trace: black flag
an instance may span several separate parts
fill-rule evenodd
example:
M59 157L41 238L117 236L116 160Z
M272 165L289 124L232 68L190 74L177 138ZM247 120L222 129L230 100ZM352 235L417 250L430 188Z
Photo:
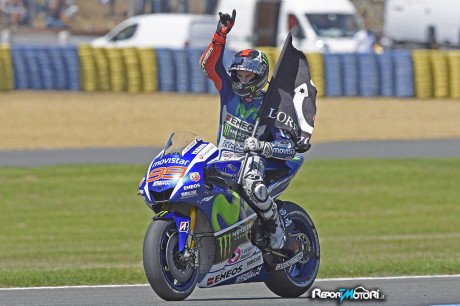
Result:
M288 131L296 145L296 151L301 153L307 151L310 147L310 138L313 132L314 123L316 114L316 97L317 91L310 77L309 66L306 57L303 53L292 46L292 37L290 32L286 40L275 68L273 75L263 102L259 117L261 122Z

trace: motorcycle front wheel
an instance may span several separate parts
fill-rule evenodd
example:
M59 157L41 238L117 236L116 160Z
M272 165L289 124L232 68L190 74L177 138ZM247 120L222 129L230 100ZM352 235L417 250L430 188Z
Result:
M310 249L309 256L304 258L295 264L285 269L271 272L269 277L265 282L268 288L274 293L282 297L289 297L287 298L297 297L305 293L312 285L316 277L319 268L320 256L320 249L318 235L312 220L304 210L296 204L291 202L284 202L284 207L289 208L289 218L293 223L293 228L291 232L287 233L305 240Z
M176 225L173 220L169 219L153 220L148 228L144 239L143 252L143 263L145 272L148 280L152 288L158 296L167 301L178 301L183 300L191 294L197 284L198 278L198 269L195 269L182 260L178 249L178 234Z

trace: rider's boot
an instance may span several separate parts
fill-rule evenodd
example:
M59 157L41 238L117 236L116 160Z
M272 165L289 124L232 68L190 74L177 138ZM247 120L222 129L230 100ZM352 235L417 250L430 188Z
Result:
M282 249L286 240L285 232L278 213L276 205L271 198L269 198L272 202L272 215L270 219L266 219L267 223L268 221L271 226L270 227L270 247L273 249Z
M272 198L269 196L267 188L262 182L256 182L251 189L253 197L252 197L260 212L263 218L267 223L270 230L270 247L274 249L279 249L283 248L286 238L284 229L278 213L277 207Z

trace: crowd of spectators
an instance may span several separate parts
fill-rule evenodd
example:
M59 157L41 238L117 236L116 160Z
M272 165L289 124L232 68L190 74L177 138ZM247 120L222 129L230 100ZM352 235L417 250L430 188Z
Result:
M50 28L67 28L71 27L75 16L78 11L78 7L74 2L74 0L0 0L0 25L4 27L10 27L17 28L21 26L27 26L32 27L36 18L41 19L46 26Z
M71 28L79 8L74 0L0 0L0 28L11 28L15 29L28 27L35 28L44 26L48 28ZM122 3L117 0L84 0L98 2L103 13L104 18L113 20L119 22L121 18L126 18L141 14L158 13L170 13L168 12L183 13L196 12L197 5L202 8L201 13L210 14L214 14L217 0L122 0L126 3ZM115 7L117 3L128 10L122 15L115 13Z
M30 14L30 5L29 1L25 0L0 0L0 17L3 25L10 25L16 27L22 25L30 24L31 17Z
M191 0L177 0L173 1L169 0L131 0L129 16L150 13L166 13L170 12L183 13L190 13ZM218 0L202 0L204 9L203 13L208 14L213 14ZM172 2L174 2L174 7Z

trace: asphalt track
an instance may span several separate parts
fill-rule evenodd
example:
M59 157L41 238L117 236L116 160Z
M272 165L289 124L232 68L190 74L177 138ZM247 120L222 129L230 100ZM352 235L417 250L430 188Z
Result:
M310 150L303 155L308 159L388 158L437 158L460 157L460 139L435 139L431 140L404 140L370 141L336 142L313 144ZM130 147L128 148L96 148L74 149L44 150L20 150L0 151L0 166L14 166L27 167L72 164L149 164L161 149L157 147Z
M381 300L354 300L346 299L340 304L347 305L357 304L364 305L460 305L460 275L452 276L438 276L378 278L332 279L315 281L310 291L298 298L287 299L276 296L262 283L242 284L205 289L198 288L183 302L165 302L158 297L148 285L105 286L75 287L24 288L0 289L0 305L159 305L163 304L172 305L198 305L202 306L211 305L269 305L338 305L339 299L320 299L311 297L311 291L318 288L322 291L331 291L335 292L339 289L352 289L361 286L368 290L379 290L385 297Z

